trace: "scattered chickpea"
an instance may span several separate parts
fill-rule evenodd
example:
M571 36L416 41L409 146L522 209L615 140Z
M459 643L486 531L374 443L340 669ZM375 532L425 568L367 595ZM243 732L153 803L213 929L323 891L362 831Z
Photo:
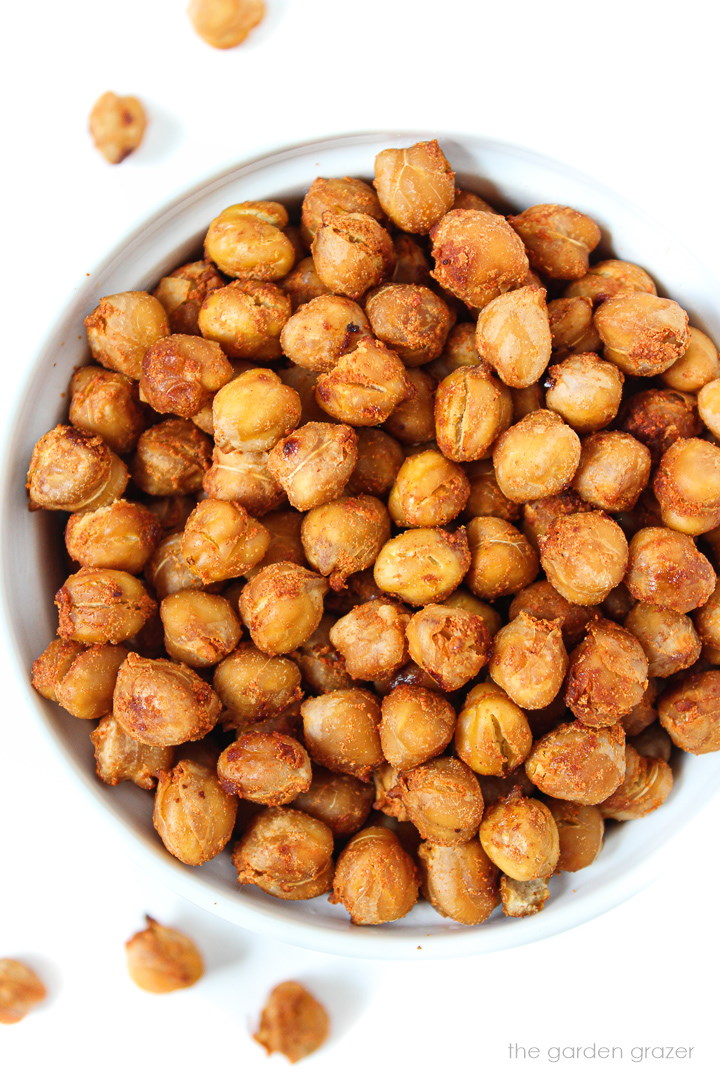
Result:
M500 878L500 896L504 914L509 917L520 918L539 913L543 908L550 896L549 884L549 876L540 877L527 881L517 881L503 873Z
M335 773L315 765L312 771L312 781L307 791L297 796L292 803L292 807L304 812L325 823L332 831L335 838L352 835L362 828L371 810L374 799L374 789L371 784L365 783L350 775Z
M253 1038L270 1053L281 1052L293 1065L318 1050L326 1040L329 1032L329 1021L327 1012L322 1004L303 986L297 982L287 981L278 985L271 991L262 1012L258 1029Z
M291 240L281 231L288 225L288 213L280 203L268 201L236 203L222 211L210 224L205 240L205 256L227 276L241 280L276 281L284 277L294 267L295 253Z
M290 802L310 787L312 776L310 759L306 750L294 737L280 733L246 732L221 752L217 765L218 779L223 790L247 800L269 806L279 806Z
M53 509L73 512L94 510L110 504L122 496L129 479L128 471L123 462L108 448L100 437L68 425L59 425L39 439L33 450L27 474L27 484L30 510Z
M574 647L583 637L589 621L598 612L597 608L570 602L564 597L547 581L540 580L532 583L515 594L508 611L509 617L513 621L523 610L537 619L560 623L560 627L566 647Z
M548 310L553 352L560 360L564 359L570 354L597 353L602 344L593 324L593 304L591 299L585 295L575 297L563 297L552 300L548 303Z
M643 757L634 747L628 744L625 749L626 759L625 775L623 781L613 794L599 806L604 817L622 821L640 818L659 808L669 795L673 784L673 776L671 768L666 762L659 759Z
M700 434L701 426L698 410L699 400L690 395L667 389L650 389L631 395L626 401L619 419L619 427L646 445L650 451L653 464L657 464L665 452L679 439L688 439Z
M157 340L168 335L169 327L166 312L159 300L144 291L131 291L103 297L95 309L84 321L88 342L93 358L104 367L136 379L141 379L144 351Z
M149 428L140 436L132 463L132 474L135 484L146 494L158 496L187 495L201 490L204 475L212 461L212 442L188 419L169 419Z
M657 468L653 482L653 491L659 503L663 524L682 532L694 535L709 531L720 524L720 449L702 438L677 439L664 453Z
M127 969L131 979L139 988L152 993L165 993L193 986L204 975L204 963L201 955L193 940L180 931L162 925L150 917L146 916L147 927L133 935L125 944Z
M396 354L381 342L364 337L352 352L341 357L330 372L319 375L315 388L316 400L323 410L338 421L360 427L377 425L387 421L397 406L411 398L413 390L404 366Z
M363 428L357 432L357 444L358 456L357 463L348 481L348 491L354 495L387 496L394 484L405 458L404 452L399 442L386 432L372 428Z
M583 441L580 462L573 480L573 487L587 503L611 514L633 509L649 480L651 465L650 451L644 444L625 432L615 431L601 431L590 435Z
M408 816L424 840L451 845L468 842L476 834L482 818L484 803L481 789L475 774L464 762L452 757L437 757L399 775L397 789Z
M651 677L665 678L692 666L699 658L703 643L688 616L652 604L638 603L631 609L624 622L625 628L630 631L641 644L649 662L648 672ZM701 616L705 609L701 608L696 615Z
M538 574L539 562L536 553L524 535L510 523L498 517L481 516L472 519L467 526L467 537L470 549L470 565L466 580L468 587L478 597L489 600L515 593L533 581Z
M9 958L0 958L0 1024L13 1024L22 1020L38 1005L46 998L46 989L42 981L34 971L22 962Z
M311 248L317 274L323 284L332 291L357 301L370 289L390 277L394 268L395 256L391 237L375 218L365 213L350 213L326 211L313 239Z
M419 606L430 603L441 603L459 586L469 569L471 557L465 530L461 528L452 534L441 529L419 528L406 530L384 544L375 562L374 575L377 585L386 592L410 604Z
M145 110L140 100L133 96L119 96L113 92L109 91L101 95L92 107L89 119L89 130L96 148L111 165L120 163L141 145L147 125L147 120Z
M406 628L406 633L410 655L415 662L432 677L443 690L450 692L458 689L477 675L490 656L490 635L482 618L469 612L437 604L429 604L413 615Z
M631 539L629 547L629 558L625 583L634 599L667 608L683 614L703 605L711 595L716 585L716 576L708 559L698 551L691 537L668 528L649 527L640 529Z
M369 691L357 688L330 692L304 701L301 707L305 744L314 761L334 771L348 774L367 782L375 768L383 762L383 756L379 732L381 713L379 699Z
M396 406L385 423L383 428L401 443L413 445L433 441L436 433L434 412L437 381L424 367L406 369L406 378L412 389L412 393L407 399Z
M487 920L498 904L498 870L485 853L479 841L474 838L463 844L450 846L425 840L418 849L418 857L421 865L423 894L440 914L462 924L476 925Z
M246 510L240 504L211 498L207 498L199 503L186 522L182 542L182 555L189 568L205 584L221 581L240 576L258 563L267 550L270 539L267 529L258 521L248 515Z
M660 724L669 734L674 744L682 750L697 755L720 750L720 671L709 670L686 675L672 685L660 696L657 707Z
M88 644L118 644L137 633L156 610L156 605L139 580L124 571L86 567L68 577L56 595L55 602L58 609L58 636Z
M167 314L171 333L196 335L200 333L198 319L201 306L210 292L225 285L226 281L218 272L211 262L200 260L192 263L185 264L161 279L153 292L153 296L160 301Z
M65 541L68 554L82 566L121 570L131 574L139 574L155 550L163 531L156 517L142 504L119 499L107 506L89 512L72 514L65 528Z
M151 790L156 786L157 778L161 772L169 772L173 767L174 753L172 748L146 745L129 736L111 713L104 717L90 735L94 749L97 776L105 783L114 786L123 781L130 781L140 788Z
M409 654L405 635L410 616L406 609L395 601L376 599L356 606L333 625L329 632L329 640L342 656L347 672L352 679L371 680L382 678L394 673L407 662Z
M199 36L210 45L218 49L226 49L235 47L242 43L254 28L261 23L265 16L266 6L263 0L190 0L188 14L193 27Z
M198 312L198 328L203 338L223 349L229 357L260 362L276 360L283 354L279 337L291 313L291 301L282 289L271 282L252 280L239 280L209 292Z

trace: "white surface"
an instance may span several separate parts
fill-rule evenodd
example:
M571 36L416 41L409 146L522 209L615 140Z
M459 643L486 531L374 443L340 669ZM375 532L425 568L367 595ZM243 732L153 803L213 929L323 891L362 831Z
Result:
M510 21L498 5L486 10L448 0L441 5L367 2L361 7L307 0L270 0L272 14L253 40L234 53L216 54L193 36L177 1L49 4L46 0L15 10L5 36L5 140L14 168L4 173L6 354L3 411L55 314L92 263L148 213L203 177L256 151L317 134L388 127L464 129L532 146L573 164L662 213L710 260L717 248L714 46L717 29L700 3L675 8L608 3L587 13L577 5L515 3ZM246 1034L267 989L281 978L303 977L330 1005L337 1033L325 1052L299 1068L318 1077L406 1070L425 1078L453 1066L471 1075L595 1075L608 1061L571 1065L508 1061L507 1042L539 1046L599 1043L622 1046L626 1059L613 1072L709 1075L714 1059L714 991L706 978L720 958L714 912L717 889L717 798L689 830L673 839L662 881L612 913L567 934L512 952L463 961L387 965L336 960L261 940L201 913L145 879L57 768L13 684L14 672L3 669L0 901L0 953L33 959L52 990L48 1006L19 1026L0 1030L0 1068L5 1076L34 1077L66 1060L76 1076L150 1076L167 1069L180 1080L207 1070L270 1076L282 1074L285 1062L265 1059ZM159 1000L129 985L123 970L122 941L141 924L144 910L193 932L206 953L210 974L193 990ZM94 98L107 87L142 96L156 121L141 152L114 170L96 156L85 135L85 118ZM694 1045L691 1062L631 1063L633 1045Z

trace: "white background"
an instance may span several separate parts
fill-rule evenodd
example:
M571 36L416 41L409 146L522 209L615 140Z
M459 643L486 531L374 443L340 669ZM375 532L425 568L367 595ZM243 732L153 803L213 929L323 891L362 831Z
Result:
M193 34L180 0L35 0L4 12L3 103L3 424L8 424L14 395L55 315L96 260L134 225L202 178L259 151L312 136L389 127L466 130L530 146L593 174L672 222L712 259L720 239L717 193L717 21L701 2L514 3L268 0L269 18L243 47L226 53L215 52ZM382 1076L545 1077L717 1075L715 974L720 958L717 924L719 799L668 845L666 873L658 883L611 913L562 936L515 951L455 961L383 964L335 959L262 940L205 915L146 879L68 781L16 692L18 673L3 666L0 746L0 953L32 961L49 986L48 1004L19 1026L0 1029L0 1076L22 1080L61 1070L77 1077L279 1077L288 1071L284 1059L267 1059L248 1036L266 991L281 978L300 978L316 991L332 1012L333 1036L325 1050L296 1069L301 1077ZM123 940L142 925L144 911L193 933L205 953L209 974L192 990L156 999L134 988L124 972ZM85 119L94 100L105 89L141 96L152 120L143 148L119 167L108 167L88 142ZM692 1062L550 1064L508 1061L509 1041L536 1046L587 1044L694 1046Z

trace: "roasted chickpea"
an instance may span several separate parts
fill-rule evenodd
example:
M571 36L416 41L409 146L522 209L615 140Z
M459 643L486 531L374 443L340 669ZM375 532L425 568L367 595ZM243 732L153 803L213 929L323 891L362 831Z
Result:
M694 397L673 390L651 389L630 396L626 401L620 417L619 426L647 446L650 451L653 464L657 463L665 452L679 439L688 439L700 434L701 426Z
M644 292L623 293L604 301L595 313L595 326L605 347L605 358L614 363L627 375L653 376L664 372L686 352L689 339L687 314L676 302Z
M343 904L355 925L374 925L392 921L404 917L416 903L418 892L418 873L411 857L405 850L394 832L384 827L375 826L364 829L353 836L339 857L330 902Z
M476 328L475 323L467 322L458 322L449 332L439 364L444 366L442 378L459 367L466 366L477 366L482 362L477 350L475 338Z
M419 528L405 531L387 542L382 548L376 559L374 573L376 584L384 591L416 606L435 602L442 603L460 584L470 567L470 552L464 528L451 533L441 529Z
M521 514L521 506L507 498L500 489L496 478L494 468L490 459L468 463L464 470L470 481L470 493L465 508L465 516L469 519L480 516L489 516L514 522Z
M220 853L230 840L235 823L237 798L221 789L213 769L202 763L190 760L182 760L168 773L160 772L153 810L153 823L164 845L179 861L192 866L202 865Z
M160 614L163 625L166 650L169 656L193 667L205 667L213 665L228 656L238 643L241 633L241 625L228 601L220 596L212 595L197 589L189 589L176 592L163 599L160 606Z
M273 282L283 278L291 269L295 261L295 252L291 241L282 231L288 224L288 213L278 202L260 202L238 203L225 209L211 222L205 240L205 256L229 277Z
M136 380L141 377L144 351L157 340L170 332L166 312L159 300L148 293L140 291L131 291L103 297L92 313L85 318L84 323L91 353L94 359L105 368L122 373Z
M385 149L376 156L374 185L382 208L396 226L406 232L425 235L452 208L455 196L454 173L436 140L417 143L405 149Z
M447 289L470 307L481 308L501 294L522 285L529 269L529 264L523 243L507 222L498 215L478 210L457 209L445 214L432 231L434 267L432 275L442 287Z
M501 799L505 798L514 792L518 792L525 796L537 795L537 790L527 776L523 767L520 766L506 777L501 777L479 774L478 778L482 788L486 807Z
M131 652L119 668L113 699L113 715L127 734L143 744L154 746L174 746L203 738L217 723L221 709L220 699L211 687L187 665L163 659L148 659Z
M499 614L491 605L480 600L464 589L458 589L442 602L444 606L469 612L481 618L485 624L491 638L495 636L501 625L501 618Z
M446 303L435 293L424 285L390 283L381 286L369 294L364 307L374 335L392 349L406 365L412 367L424 364L434 360L441 355L452 323L451 313Z
M423 248L414 237L401 232L394 237L394 247L396 260L395 269L391 279L396 283L428 286L431 282L430 275L430 264Z
M673 783L673 776L671 768L665 761L641 756L635 748L628 744L625 749L626 759L625 775L623 781L613 794L601 804L600 809L604 817L620 821L638 819L657 809L669 796Z
M470 484L464 471L459 465L449 461L437 450L427 450L410 456L400 467L388 499L388 508L393 519L397 525L426 527L446 525L460 514L468 499Z
M500 435L493 449L493 462L498 485L507 498L519 503L560 493L572 480L580 460L581 446L579 437L556 413L543 409L529 414Z
M162 278L153 292L154 297L160 301L166 312L171 333L195 335L200 333L198 323L198 316L202 304L210 292L225 285L225 280L211 263L201 260L181 266L170 274Z
M304 241L310 245L322 223L323 214L327 211L333 213L359 213L371 216L381 223L384 219L383 210L373 188L362 180L347 177L326 179L319 176L310 186L303 200L301 215L301 230Z
M404 444L417 444L432 441L435 437L435 420L434 411L437 380L423 368L409 368L406 372L406 377L412 389L411 395L403 402L397 405L384 425L386 431Z
M290 562L278 562L260 571L242 590L240 601L240 613L254 643L260 649L271 656L291 652L304 643L317 628L323 613L323 598L329 586L323 577Z
M514 596L509 608L509 619L515 619L523 610L537 619L560 623L560 627L566 647L571 647L577 644L584 635L589 620L598 612L596 608L589 606L582 606L567 600L547 581L536 581L523 589Z
M512 423L516 423L532 412L544 409L545 401L543 390L539 383L523 388L511 388L512 416Z
M486 854L504 874L516 881L529 881L552 874L559 860L559 833L550 809L536 799L528 798L514 792L509 796L492 804L485 814L480 829L480 842Z
M622 260L610 259L595 263L581 279L571 283L565 291L564 297L588 297L597 305L612 297L622 294L641 292L656 295L657 291L654 282L644 270L635 264Z
M360 688L335 691L305 700L301 707L305 744L313 760L335 772L346 773L364 781L369 779L373 770L384 761L379 732L381 715L379 698L366 690Z
M625 432L615 431L601 431L589 436L582 444L580 463L573 479L573 487L586 502L608 512L617 513L632 509L648 483L651 465L650 451L644 444Z
M412 616L406 630L409 651L413 660L434 679L441 688L447 692L454 691L475 677L488 660L490 653L490 635L483 620L475 614L437 604L430 604Z
M669 764L674 748L673 743L667 732L657 723L653 723L630 739L630 745L641 755L646 758L656 758Z
M348 576L372 566L382 547L390 537L390 519L384 504L372 496L360 495L335 500L309 511L302 522L301 537L306 557L310 566L329 578L330 587L337 590L342 589Z
M558 828L560 851L556 872L564 871L575 872L589 866L596 858L602 847L604 832L604 818L598 807L583 805L559 799L549 798L547 804Z
M145 576L158 598L162 599L167 596L182 589L202 588L203 584L200 578L190 570L182 555L183 532L177 531L169 534L157 546L145 569Z
M392 240L386 230L371 216L365 213L334 213L326 211L312 241L312 254L318 276L323 284L333 292L357 300L371 288L389 277L394 269L395 258Z
M381 497L388 494L394 483L404 460L404 451L398 442L391 436L382 431L370 428L364 428L357 432L358 444L358 460L348 482L348 492L354 495L368 495Z
M432 760L399 775L397 787L409 818L424 839L435 843L452 845L468 842L476 834L482 818L484 806L482 792L476 776L464 762L450 757L437 757Z
M611 422L617 414L621 401L624 377L616 365L601 359L593 352L582 352L568 356L562 363L550 367L548 371L545 401L548 408L557 413L578 433L583 434L599 430Z
M669 734L674 744L682 750L697 755L720 750L720 671L709 670L684 676L668 688L660 697L657 705L660 724Z
M453 461L473 461L485 457L498 436L510 425L512 404L508 388L491 374L488 367L483 364L476 366L463 366L452 372L438 385L435 401L435 427L438 447L446 457Z
M510 523L500 518L488 516L475 517L466 527L471 559L466 583L474 594L482 598L491 600L500 596L512 594L527 586L537 576L539 565L537 555L524 535Z
M710 664L720 664L720 584L719 582L705 604L695 612L693 618L696 631L700 639L703 656ZM682 638L687 645L688 639Z
M174 334L157 339L146 351L143 360L139 392L155 411L190 418L210 403L215 392L233 377L233 369L219 345L195 335Z
M268 547L270 538L267 529L255 519L249 516L243 506L238 503L208 498L199 503L186 522L182 542L182 556L190 569L205 584L221 581L242 575L262 558Z
M611 590L623 580L628 563L628 544L620 527L609 517L597 510L558 516L540 542L540 560L548 580L561 595L571 602L583 605L599 604L607 597Z
M188 9L188 15L197 34L212 47L219 49L234 48L243 42L249 34L264 18L266 11L265 0L208 0L191 0Z
M690 619L685 615L652 604L637 603L624 621L625 628L630 631L641 644L649 662L649 676L665 678L691 666L698 660L703 645ZM705 610L700 608L699 615Z
M294 313L303 305L320 296L329 295L329 291L318 278L313 258L309 256L301 259L286 277L280 283L284 291L290 298L292 310Z
M285 324L279 337L283 352L293 362L303 368L318 372L330 372L342 357L351 352L363 338L370 335L370 325L363 309L352 300L343 296L323 295L301 305Z
M558 359L564 359L570 354L596 353L600 349L602 344L593 323L593 304L591 298L584 296L553 299L548 304L548 312L552 342L552 350Z
M132 574L140 573L155 549L162 533L162 529L154 514L141 504L118 499L110 505L85 513L71 515L66 525L65 542L69 556L82 566L122 570Z
M133 480L141 490L150 495L163 496L189 494L201 490L204 474L210 465L212 454L212 441L189 420L183 419L169 419L148 429L140 436L132 465Z
M59 619L58 630L59 636L86 644L118 644L137 633L156 610L156 605L138 579L123 571L110 569L83 568L77 573L70 575L55 596Z
M317 629L291 656L300 669L304 681L312 692L319 694L339 689L350 689L353 685L353 680L347 670L343 657L333 645L330 638L330 632L335 624L332 616L324 615Z
M667 528L650 527L639 530L630 541L628 567L625 582L632 596L637 600L667 608L683 614L703 605L711 595L716 585L716 576L709 561L697 549L691 537Z
M486 855L478 839L472 839L464 844L451 846L424 841L417 850L422 869L422 888L424 896L440 914L464 925L476 925L485 921L492 913L498 902L497 868Z
M550 704L559 692L568 667L568 660L559 623L537 619L523 610L519 615L499 631L493 642L493 653L489 666L489 675L522 709L540 709Z
M653 490L659 504L664 524L681 532L696 535L714 529L720 522L720 449L702 438L679 439L666 450L661 459L653 481Z
M539 877L535 879L520 882L503 874L500 878L500 897L502 904L503 914L508 917L521 918L540 913L550 896L549 884L550 876Z
M620 720L627 736L635 736L657 720L657 711L655 707L659 691L658 681L653 677L649 676L647 686L639 703L624 716Z
M78 369L73 376L70 386L71 396L69 412L69 421L74 427L98 436L117 454L127 454L133 450L140 435L146 426L145 414L138 398L137 384L127 376L92 365L88 365Z
M276 562L291 562L304 567L306 563L301 540L301 531L303 515L293 510L272 512L264 515L262 523L270 534L270 543L263 558L244 574L249 581L262 570Z
M228 656L218 664L213 679L213 686L226 709L230 712L233 723L237 726L274 717L296 704L302 697L300 686L301 674L297 664L285 657L269 657L250 643L243 642Z
M527 250L532 268L539 273L555 279L568 280L578 280L588 273L589 255L599 244L601 237L600 228L590 217L569 207L552 204L540 204L531 207L520 214L509 218L509 222L521 238Z
M286 438L280 440L269 454L268 471L283 488L291 505L299 510L309 510L340 496L357 462L357 436L351 427L343 424L328 424L310 422L298 428Z
M336 622L329 632L330 641L342 656L348 673L352 679L369 680L384 678L398 670L408 659L405 631L410 617L408 612L399 604L381 599L377 599L356 606Z
M203 477L203 491L212 499L239 503L253 516L262 516L278 507L284 498L284 491L267 470L268 452L236 450L225 451L215 447L213 451L213 463Z
M136 96L119 96L110 90L100 96L94 104L89 117L89 131L96 148L111 165L120 163L140 146L143 140L147 123L147 116L142 102Z
M108 505L122 496L129 479L128 471L123 463L98 436L68 425L58 425L39 440L34 446L28 470L26 486L28 490L30 510L49 509L71 511L90 511Z
M120 646L107 644L93 645L85 649L78 643L65 643L53 642L33 665L32 674L33 685L45 697L56 702L70 714L81 719L97 719L110 712L118 669L128 654L128 650Z
M332 831L336 838L355 834L363 826L372 808L374 797L374 787L370 784L364 783L350 775L333 773L317 765L313 769L312 781L307 791L297 796L292 803L293 808L300 810L325 823Z
M57 702L57 689L76 658L84 652L85 648L81 643L56 637L32 664L31 673L31 682L36 691L48 700Z
M549 363L552 345L545 289L534 286L524 286L496 297L479 314L475 339L478 355L494 369L503 383L511 387L524 388L536 383Z
M173 768L173 748L145 746L129 736L110 713L100 723L90 734L94 749L97 776L105 783L114 786L123 781L130 781L140 788L151 790L155 787L158 775Z
M534 745L525 765L527 775L540 791L555 798L587 805L597 805L610 796L619 786L623 779L625 767L625 734L621 724L598 728L590 728L578 723L563 723L540 738Z
M555 495L527 502L523 508L523 531L534 548L539 551L540 544L557 518L577 513L583 511L590 511L591 507L572 489L567 489Z
M584 640L573 652L570 658L565 694L566 705L583 724L593 727L611 725L631 711L641 700L647 686L648 672L648 660L640 641L629 631L606 619L596 618L591 622Z
M242 373L217 392L213 400L213 425L216 444L221 450L268 451L281 439L288 435L299 424L301 416L301 401L296 391L282 383L278 375L268 369L256 368Z
M474 192L456 187L453 209L474 209L493 214L501 213L480 196Z
M398 405L412 397L413 388L405 373L405 367L395 353L383 344L370 338L363 338L352 352L340 358L332 371L319 376L316 383L315 394L318 403L325 412L339 421L356 426L374 426L386 421Z
M265 281L235 281L209 293L203 302L198 315L198 328L203 337L224 350L228 356L257 362L275 360L282 355L280 340L281 331L291 315L291 300L280 287Z
M716 439L720 436L720 378L706 383L700 390L697 397L697 407L701 420ZM694 430L688 434L697 434Z
M398 685L383 698L380 731L381 746L386 759L395 768L401 770L413 769L442 753L451 741L455 725L455 711L447 700L438 693L420 686Z
M287 900L305 900L321 895L330 889L333 877L333 834L326 824L300 811L283 806L261 810L252 820L241 840L233 847L232 860L237 871L239 884L254 884L267 894Z
M217 765L218 779L223 790L253 802L271 806L279 806L290 802L309 788L312 777L310 760L306 750L294 737L279 733L246 732L224 749L219 757Z
M523 762L530 752L532 745L532 735L525 713L494 683L486 682L475 685L468 695L462 708L458 714L455 732L455 752L474 772L485 775L508 776Z
M681 392L696 393L708 383L720 377L720 359L716 346L708 336L695 327L689 327L686 351L667 369L661 374L661 381L670 388Z

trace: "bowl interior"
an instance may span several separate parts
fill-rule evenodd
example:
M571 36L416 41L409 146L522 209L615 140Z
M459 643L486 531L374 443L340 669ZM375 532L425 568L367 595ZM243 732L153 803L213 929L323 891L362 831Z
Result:
M667 804L648 818L609 829L601 856L585 871L553 880L551 903L531 920L510 920L497 913L480 927L465 927L440 918L427 903L419 904L404 920L381 927L352 927L342 907L329 905L326 897L296 904L276 900L251 887L237 888L228 855L221 855L202 868L185 868L165 852L151 825L152 796L127 783L111 789L96 780L89 733L93 724L74 719L30 690L28 676L31 663L55 635L56 621L52 598L64 575L58 515L27 512L24 478L32 447L40 436L66 417L68 381L74 367L88 359L82 320L103 295L130 289L152 288L162 275L196 254L210 220L227 205L244 200L273 198L296 206L315 176L372 176L374 154L388 146L407 145L437 133L386 132L341 137L293 147L242 164L185 195L136 231L78 288L29 373L6 449L2 496L4 531L0 543L6 623L14 645L18 679L26 686L28 712L37 718L58 752L58 768L69 769L86 790L97 812L105 813L151 872L162 875L169 887L236 924L304 946L347 955L384 958L471 954L514 946L566 929L605 911L633 893L657 872L665 839L707 801L720 779L720 754L695 759L683 754L676 771L676 786ZM715 307L718 280L684 244L619 196L557 162L475 136L438 136L461 184L501 206L520 208L539 202L565 203L588 212L602 225L604 251L641 264L653 275L661 292L678 300L689 311L692 321L720 339L720 320Z

